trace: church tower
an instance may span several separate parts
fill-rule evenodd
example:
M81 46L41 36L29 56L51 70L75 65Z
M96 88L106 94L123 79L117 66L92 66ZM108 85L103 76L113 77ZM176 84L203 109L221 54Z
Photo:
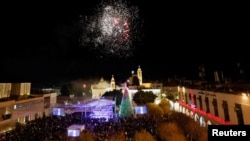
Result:
M110 81L110 86L112 90L115 90L116 86L115 82L114 75L112 75L111 82Z
M140 67L140 65L137 70L137 76L139 80L139 84L142 85L143 81L142 80L142 71Z

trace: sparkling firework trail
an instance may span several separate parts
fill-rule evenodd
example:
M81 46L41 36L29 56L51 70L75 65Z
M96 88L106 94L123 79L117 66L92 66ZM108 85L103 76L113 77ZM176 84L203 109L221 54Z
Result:
M119 1L111 1L106 3L102 2L97 8L96 12L93 16L82 19L83 33L81 40L83 46L87 46L91 50L97 51L103 55L110 55L122 57L127 57L133 55L134 46L133 43L137 41L140 33L139 16L138 8L134 6L130 6L126 3Z

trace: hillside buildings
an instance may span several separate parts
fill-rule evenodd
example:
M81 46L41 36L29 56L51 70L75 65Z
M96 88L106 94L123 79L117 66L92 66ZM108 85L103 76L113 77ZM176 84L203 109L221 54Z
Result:
M131 98L138 90L139 87L142 91L151 91L156 95L157 95L158 101L161 96L161 90L163 86L162 83L158 82L143 82L143 78L142 71L141 67L139 66L137 70L137 74L132 71L131 75L128 79L127 82L123 82L126 83L129 89L128 90ZM113 74L110 81L105 81L102 77L98 83L94 84L91 85L92 97L94 99L99 99L106 91L117 90L123 89L123 84L119 85L116 84L114 75Z
M193 85L181 86L180 84L178 87L178 101L179 106L177 110L189 116L200 123L202 126L206 126L210 124L232 124L241 125L250 124L250 95L249 91L250 89L250 85L244 84L230 84L210 85L212 84L206 85L199 85L195 84Z
M0 123L0 133L3 132L10 130L15 127L14 123L17 122L25 123L26 121L33 120L40 117L46 116L50 116L50 108L54 106L56 103L56 93L49 93L41 95L34 94L30 94L31 87L31 83L25 83L0 83L0 116L1 114Z
M185 114L196 121L200 123L201 126L206 126L212 124L230 124L245 125L250 124L250 85L246 83L233 83L229 81L220 82L216 74L216 83L208 83L203 80L199 81L175 81L179 83L172 83L150 82L144 82L141 66L139 66L136 73L132 72L126 83L128 84L128 92L131 99L136 92L137 92L139 88L144 91L152 91L157 96L156 103L157 103L163 98L168 98L171 94L171 109ZM57 92L49 92L41 94L30 94L31 87L31 83L23 82L25 83L0 83L0 133L9 130L9 127L14 127L13 122L24 122L44 116L50 116L51 112L51 108L57 104ZM123 89L123 85L116 84L114 74L109 81L105 81L102 77L99 82L91 85L92 99L97 101L107 91L118 90ZM132 98L131 100L134 106Z

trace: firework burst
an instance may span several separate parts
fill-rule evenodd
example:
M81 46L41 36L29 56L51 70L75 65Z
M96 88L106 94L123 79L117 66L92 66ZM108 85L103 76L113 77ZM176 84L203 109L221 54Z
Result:
M84 17L81 21L83 29L83 34L81 37L81 42L83 46L87 47L91 50L98 51L96 52L101 53L101 56L108 55L123 57L127 57L133 55L133 51L135 47L133 43L137 42L140 36L139 33L140 33L141 21L139 17L139 9L135 6L129 6L129 4L125 2L119 1L111 1L107 2L101 2L99 6L94 10L96 12L92 16Z

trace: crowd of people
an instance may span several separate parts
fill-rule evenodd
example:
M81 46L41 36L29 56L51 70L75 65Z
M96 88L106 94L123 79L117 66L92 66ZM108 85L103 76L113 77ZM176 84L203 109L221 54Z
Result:
M137 131L145 130L149 132L153 135L155 135L155 130L156 128L154 123L152 119L150 118L141 117L139 118L127 117L129 118L123 118L111 119L107 122L102 122L98 119L88 119L86 123L87 131L91 131L91 133L94 133L94 138L98 141L103 141L108 138L112 136L123 132L126 137L132 139Z
M96 141L105 141L109 137L118 133L123 132L127 138L133 138L136 132L142 130L146 130L155 136L155 125L152 119L148 117L144 117L136 118L132 117L122 118L117 117L112 119L107 120L102 118L93 118L83 117L81 113L75 113L73 114L67 114L64 116L54 116L38 118L31 121L27 121L24 125L20 124L17 124L15 129L5 133L1 139L4 141L43 141L47 140L60 141L65 141L67 137L67 129L70 125L77 124L84 124L85 130L91 133Z

